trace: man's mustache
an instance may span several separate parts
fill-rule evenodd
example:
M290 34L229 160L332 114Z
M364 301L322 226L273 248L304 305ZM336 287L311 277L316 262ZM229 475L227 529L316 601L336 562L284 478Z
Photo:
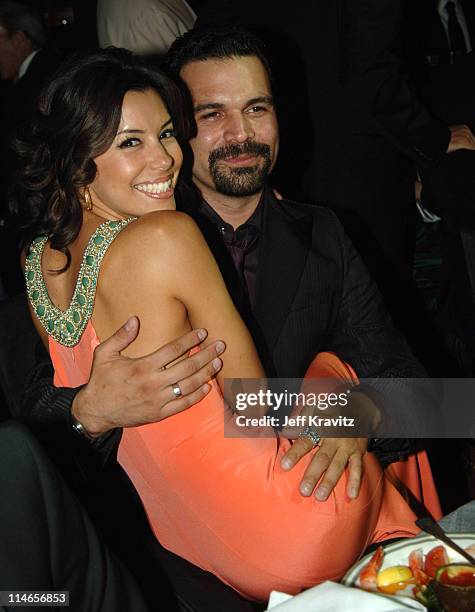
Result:
M241 144L232 143L216 149L211 152L208 159L210 167L214 166L217 161L229 159L248 154L257 156L261 156L266 159L270 159L271 150L269 145L252 141L247 141Z

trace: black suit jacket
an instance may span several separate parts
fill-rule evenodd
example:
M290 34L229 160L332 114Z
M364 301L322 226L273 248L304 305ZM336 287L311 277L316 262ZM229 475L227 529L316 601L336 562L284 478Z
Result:
M191 213L198 222L218 262L231 294L250 328L268 374L283 377L302 377L315 354L322 351L333 351L353 366L360 377L416 377L424 374L424 370L411 354L404 339L394 327L375 284L333 212L328 208L285 200L278 200L270 188L263 192L263 215L255 300L251 313L241 302L231 260L223 246L222 238L206 219Z
M9 295L14 295L23 290L24 284L19 265L19 237L10 224L7 206L7 193L14 176L16 158L11 149L12 141L23 127L31 118L36 107L39 94L43 86L58 66L60 59L59 55L53 50L47 49L40 49L32 60L25 74L17 82L8 84L0 93L0 121L4 129L0 137L0 154L3 166L0 175L0 218L7 220L8 225L0 228L0 273L5 287Z
M25 123L30 120L37 105L38 97L42 88L59 65L60 57L54 50L45 48L39 50L33 58L26 72L18 81L9 83L1 92L0 103L0 118L5 128L0 140L2 148L4 154L8 152L12 140ZM2 173L2 185L12 177Z
M377 393L379 402L387 418L391 415L392 422L387 426L409 434L421 425L421 419L429 422L433 415L432 390L427 388L417 393L401 379L425 377L426 372L412 354L403 336L394 326L376 286L334 213L329 208L277 199L270 188L263 193L263 220L255 301L252 310L242 305L239 287L230 258L216 229L211 227L207 219L195 216L219 264L230 291L253 336L268 376L302 378L317 352L331 351L350 364L360 378L369 378L371 389Z
M38 96L42 88L57 68L61 59L60 55L53 49L47 48L39 50L33 58L26 72L19 80L12 84L8 96L8 108L5 110L16 128L24 121L28 120L36 106Z
M450 50L447 35L443 26L437 7L437 2L434 0L419 0L414 3L407 3L406 7L405 22L405 28L413 49L418 49L419 61L423 61L426 55L434 56L432 62L437 65L439 58L442 63L447 60L446 56ZM474 37L475 35L475 8L472 0L458 0L464 13L473 48L475 45Z
M434 116L449 124L457 124L466 123L475 129L475 86L473 76L475 69L475 51L468 54L457 56L453 64L449 63L449 46L447 37L435 3L430 0L420 0L407 7L405 22L405 33L407 66L415 89L421 99ZM475 50L475 4L469 0L460 0L463 9L472 46Z

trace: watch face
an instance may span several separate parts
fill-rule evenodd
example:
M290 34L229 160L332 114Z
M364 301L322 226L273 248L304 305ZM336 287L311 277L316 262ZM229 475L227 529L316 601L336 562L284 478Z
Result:
M72 426L73 429L78 435L87 440L93 445L97 446L101 444L104 440L108 438L111 432L108 432L102 436L96 437L91 436L85 429L82 424L78 421L71 417L73 421Z

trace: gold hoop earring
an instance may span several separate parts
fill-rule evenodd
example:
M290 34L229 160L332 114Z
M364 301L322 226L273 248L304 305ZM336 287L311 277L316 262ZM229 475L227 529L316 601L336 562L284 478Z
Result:
M88 212L92 212L93 206L92 199L88 188L86 187L84 191L84 196L85 208Z

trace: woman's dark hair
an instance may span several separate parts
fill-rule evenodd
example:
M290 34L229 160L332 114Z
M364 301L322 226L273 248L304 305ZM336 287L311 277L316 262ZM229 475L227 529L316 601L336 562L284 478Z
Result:
M97 170L94 159L108 149L116 135L120 120L124 96L129 91L144 91L150 88L159 94L171 115L178 141L182 147L191 135L192 126L185 117L182 94L176 85L144 59L122 49L109 48L105 50L84 52L73 57L63 64L40 95L37 113L28 129L14 144L19 158L17 178L12 189L11 209L26 244L39 235L49 234L52 248L64 252L67 258L66 270L70 263L69 245L77 238L82 222L82 209L78 191L93 181Z

